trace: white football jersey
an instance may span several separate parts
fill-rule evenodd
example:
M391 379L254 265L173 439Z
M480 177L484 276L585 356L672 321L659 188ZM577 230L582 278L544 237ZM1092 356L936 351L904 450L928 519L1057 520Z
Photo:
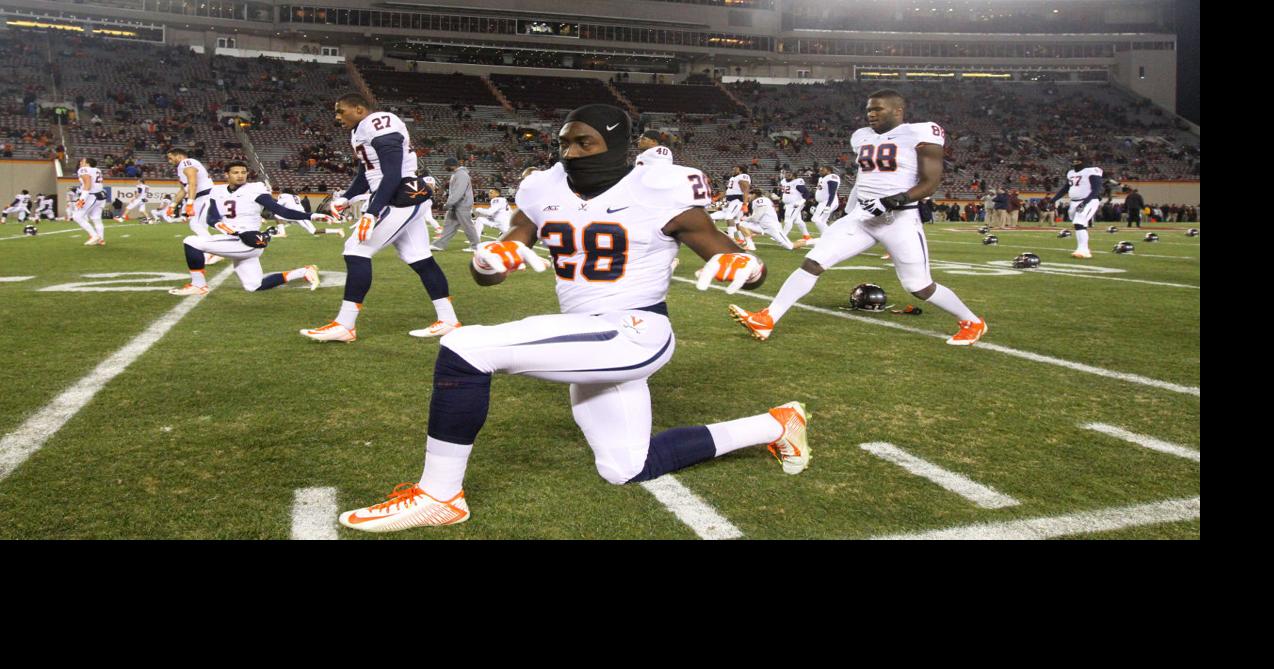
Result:
M138 184L136 191L136 199L144 201L148 200L150 195L150 186L143 184Z
M726 195L743 195L743 192L741 182L748 182L750 187L750 176L746 174L742 174L730 177L726 191Z
M509 210L507 198L501 197L491 198L487 212L489 216L494 217Z
M672 153L667 147L661 146L657 146L646 150L637 156L635 163L636 166L648 165L653 163L660 162L670 164L674 163Z
M773 203L768 197L755 197L749 204L750 209L747 219L761 225L768 225L778 227L780 223L778 215Z
M401 163L401 176L404 178L416 176L417 164L417 156L411 146L409 133L405 125L398 116L390 112L378 111L367 115L351 133L351 143L357 160L363 165L370 192L374 194L379 187L383 176L380 159L372 143L375 138L396 133L401 135L402 158ZM391 184L390 187L397 188L398 184Z
M919 180L919 160L916 148L919 144L934 144L940 146L945 145L945 131L933 122L901 124L882 134L877 133L869 127L861 128L851 136L851 146L856 154L859 168L855 187L860 198L880 198L906 191L915 186Z
M100 169L93 167L80 167L77 172L78 177L88 176L90 180L90 187L88 193L91 194L98 193L103 191L103 180ZM81 180L81 184L84 182Z
M30 194L24 194L20 193L15 196L16 206L25 208L29 206L31 198Z
M840 177L834 173L820 177L818 181L816 193L816 200L818 204L827 204L830 196L829 191L829 184L835 183L838 195L840 192Z
M196 175L195 192L199 193L212 188L214 184L209 175L204 165L199 161L192 158L184 158L177 166L177 173L179 182L185 187L188 180L184 170L193 166L197 171Z
M1087 167L1079 171L1071 170L1067 172L1067 178L1069 185L1068 196L1073 202L1100 196L1100 192L1093 194L1089 176L1097 176L1100 180L1103 175L1102 169L1097 167Z
M515 204L538 228L538 237L551 252L561 312L593 314L648 307L665 301L672 273L671 263L678 251L678 242L661 231L671 219L692 207L705 207L711 202L707 178L697 169L658 162L633 170L612 188L589 200L580 199L570 188L561 162L548 169L529 175L520 185Z
M421 180L429 189L431 193L431 201L433 198L433 196L437 194L438 187L437 182L435 178L431 176L425 176Z
M792 204L796 204L804 202L804 197L796 186L806 186L803 178L798 177L791 180L781 180L780 185L782 196L782 200L785 205Z
M298 195L283 193L276 200L280 205L290 209L299 210L305 210Z
M53 199L47 196L39 199L37 203L37 210L40 211L47 210L51 210L53 206Z
M263 207L254 200L262 194L271 195L270 189L263 182L248 182L231 192L228 186L213 186L211 197L222 217L217 225L226 225L236 232L257 231L261 229Z

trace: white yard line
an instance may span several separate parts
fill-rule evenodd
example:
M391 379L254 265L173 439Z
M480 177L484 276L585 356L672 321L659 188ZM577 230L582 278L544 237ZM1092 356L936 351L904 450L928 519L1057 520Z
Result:
M1144 435L1137 434L1112 425L1100 423L1090 423L1080 426L1086 429L1091 430L1133 443L1148 449L1187 459L1196 462L1200 462L1200 451L1183 446Z
M992 351L1036 362L1053 365L1090 374L1189 395L1200 396L1200 389L1196 386L1187 386L1163 381L1135 374L1119 372L1049 356L1015 349L979 340L972 348ZM794 307L822 314L941 339L949 338L949 334L930 331L899 324L889 321L807 305L797 302ZM772 301L775 297L742 290L735 294ZM674 280L694 285L693 280L673 276ZM713 289L724 291L725 287L713 285Z
M0 277L0 283L6 283L21 282L30 280L35 278L35 276L11 276L7 277Z
M13 239L34 238L51 235L77 232L82 234L86 233L81 229L78 227L71 229L40 233L34 237L26 235L20 235L0 237L0 241ZM121 224L117 225L108 226L104 229L107 231L128 227L135 227L147 224Z
M879 536L872 539L899 540L1018 540L1042 539L1111 531L1140 526L1192 520L1200 518L1200 497L1193 497L1140 505L1105 509L1058 516L992 523L983 523L925 532Z
M960 474L950 471L910 454L891 444L882 442L861 443L860 448L887 461L897 465L911 473L926 479L972 502L981 508L996 509L1019 505L1018 501L991 488L978 483Z
M670 475L666 475L640 484L680 520L689 527L702 539L714 540L742 538L743 533L701 498Z
M338 512L336 497L337 489L332 487L312 487L295 490L292 511L291 540L338 540L337 522Z
M202 300L202 296L191 296L181 300L178 304L91 371L26 420L21 426L0 440L0 481L6 478L29 457L36 452L108 383L127 368L159 340ZM209 290L214 289L234 273L232 268L227 268L209 281Z

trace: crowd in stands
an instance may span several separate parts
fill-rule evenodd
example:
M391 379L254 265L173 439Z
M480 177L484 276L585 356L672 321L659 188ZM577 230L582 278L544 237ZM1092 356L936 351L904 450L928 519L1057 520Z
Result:
M170 176L164 153L171 146L185 147L217 174L226 162L247 156L246 136L274 186L324 191L345 186L357 167L349 153L348 132L335 124L330 106L336 93L357 90L344 65L200 55L188 49L59 35L27 40L0 34L0 56L17 66L0 83L0 156L67 159L67 168L80 157L95 156L109 177ZM548 167L555 159L553 134L564 110L592 102L623 104L611 91L618 90L640 111L634 131L658 130L680 163L704 169L720 191L732 165L745 165L762 188L776 187L780 171L791 167L812 177L820 165L833 166L851 182L857 162L849 143L853 131L866 125L863 107L868 93L883 85L872 81L775 86L746 82L721 87L699 75L692 86L635 82L620 74L610 80L493 74L488 77L395 71L380 63L358 61L359 71L381 104L407 121L421 163L445 183L444 158L458 157L469 166L476 189L513 187L525 166ZM907 122L933 121L946 128L946 174L938 199L972 199L1001 188L1055 192L1077 146L1113 180L1198 179L1200 172L1200 142L1160 109L1102 84L951 82L894 84L907 97ZM69 152L57 131L58 118L63 122Z

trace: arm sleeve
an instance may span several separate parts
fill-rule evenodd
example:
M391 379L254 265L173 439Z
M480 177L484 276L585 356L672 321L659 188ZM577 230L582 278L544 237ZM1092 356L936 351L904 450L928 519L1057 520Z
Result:
M812 197L808 189L804 184L800 184L796 186L797 191L805 198L808 199Z
M365 166L360 166L358 172L348 188L341 196L347 200L369 191L369 184L366 179L365 170Z
M255 200L255 202L278 217L293 220L309 220L310 214L303 211L289 209L281 205L267 194L261 194Z
M1055 203L1061 200L1066 194L1069 189L1069 182L1065 180L1063 184L1057 193L1052 198Z
M208 205L209 209L207 214L206 223L209 227L215 228L217 223L222 220L222 216L220 213L215 200L209 199Z
M365 211L378 217L389 206L395 195L402 180L402 153L403 137L399 132L378 136L372 140L372 145L377 154L382 175L380 186L368 204Z
M449 208L458 204L464 199L465 195L469 188L469 176L467 172L460 172L458 169L451 178L448 188L448 199L445 206Z
M828 196L826 204L831 205L836 203L837 199L837 189L840 182L834 181L829 181L827 184L827 190Z
M1102 177L1095 175L1089 175L1090 195L1086 200L1099 199L1103 192L1103 188Z

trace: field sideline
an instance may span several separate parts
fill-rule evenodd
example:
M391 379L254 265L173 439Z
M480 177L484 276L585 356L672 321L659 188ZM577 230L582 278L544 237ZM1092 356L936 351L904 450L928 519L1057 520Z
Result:
M810 406L814 460L807 473L787 477L764 449L746 450L642 486L612 486L598 477L561 385L514 377L497 377L489 420L477 442L465 488L474 517L462 526L404 532L392 538L767 538L974 537L1199 538L1200 440L1200 238L1161 228L1159 244L1142 242L1144 231L1093 232L1093 260L1070 259L1073 242L1050 231L995 231L1000 246L983 246L973 224L926 225L936 280L952 288L992 326L984 344L963 350L941 343L956 327L947 314L928 306L920 316L845 311L852 286L868 281L882 285L897 308L918 302L903 291L879 247L830 271L766 342L752 341L726 314L727 303L762 308L804 255L761 244L770 277L754 294L696 291L691 283L702 262L683 248L668 302L678 339L673 361L651 379L655 430L744 416L796 398ZM367 505L419 474L436 341L409 338L405 331L429 324L433 312L415 274L388 251L375 259L375 280L353 344L317 344L295 330L328 322L339 304L343 279L339 238L307 236L294 225L261 259L267 273L315 263L325 284L313 293L296 283L265 293L245 293L223 263L208 270L223 282L205 298L176 298L164 291L186 281L180 243L185 225L108 224L106 247L87 247L74 224L44 223L37 238L21 237L21 225L0 226L0 314L10 325L0 350L0 538L368 538L335 526L333 511ZM478 288L468 276L469 255L454 241L440 256L460 318L467 324L496 323L557 310L551 274L520 273L498 288ZM1026 249L1043 258L1039 271L1014 270L1009 261ZM1120 239L1137 244L1132 256L1108 253Z

